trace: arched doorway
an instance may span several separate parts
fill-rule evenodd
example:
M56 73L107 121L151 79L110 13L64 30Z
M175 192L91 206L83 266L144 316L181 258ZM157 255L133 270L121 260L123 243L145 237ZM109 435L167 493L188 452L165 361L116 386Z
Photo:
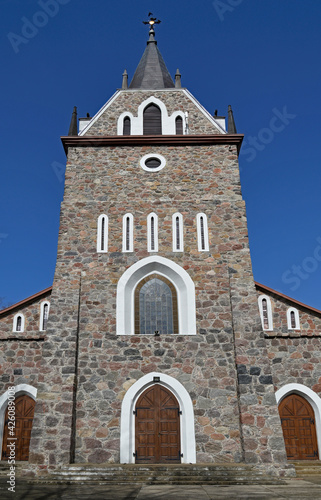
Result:
M172 393L166 388L156 383L144 391L137 401L135 409L135 450L136 463L181 463L180 438L180 410L178 401Z
M293 460L318 460L318 450L315 423L315 417L313 409L309 402L304 398L298 394L292 393L284 398L279 405L279 409L286 450L288 459Z
M29 448L33 418L34 414L35 402L32 398L27 395L22 395L15 400L15 425L13 435L11 433L13 428L9 428L8 407L5 413L5 418L2 451L2 460L7 460L10 455L10 449L6 446L14 442L9 438L13 437L17 438L15 441L15 461L28 461L29 455Z

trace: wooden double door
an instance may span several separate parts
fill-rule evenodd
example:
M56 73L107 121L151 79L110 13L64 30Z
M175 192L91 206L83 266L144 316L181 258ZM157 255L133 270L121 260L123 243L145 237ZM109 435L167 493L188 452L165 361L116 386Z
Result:
M282 400L279 406L279 410L284 438L287 455L288 460L318 460L318 451L314 413L313 409L307 400L296 394L291 394Z
M5 414L5 421L3 437L1 460L7 460L10 456L10 449L6 446L14 442L10 438L15 436L15 461L28 461L29 455L29 446L30 442L33 418L34 414L35 402L32 398L26 395L22 395L15 400L15 426L13 429L13 436L11 433L13 428L9 426L8 411L8 407Z
M160 463L181 463L180 440L180 410L178 401L172 393L164 387L157 383L146 390L139 398L136 404L135 411L135 449L136 463L147 463L151 464Z

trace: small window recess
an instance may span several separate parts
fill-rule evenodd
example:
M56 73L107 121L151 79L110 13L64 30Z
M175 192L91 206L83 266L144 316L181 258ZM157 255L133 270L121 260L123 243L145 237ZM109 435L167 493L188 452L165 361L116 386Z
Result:
M152 213L148 215L147 220L147 248L148 252L158 252L158 218L156 214Z
M184 248L183 239L183 219L182 214L178 213L174 213L172 217L172 222L173 244L173 252L183 252L183 246Z
M140 162L140 166L146 171L152 172L156 172L161 170L165 167L166 163L166 161L164 157L158 154L148 154L141 158Z
M123 124L123 135L131 135L131 122L130 117L126 116L124 119Z
M199 213L201 214L197 214L197 230L198 246L198 250L201 251L209 251L209 247L208 230L207 216L203 213Z
M133 252L133 215L129 213L128 213L124 215L123 220L123 252Z
M39 330L41 331L45 331L47 328L47 322L49 317L50 303L47 301L40 303L40 321Z
M300 324L299 315L299 311L295 308L289 308L287 311L287 325L289 330L300 330Z
M23 314L21 313L19 313L15 315L13 321L13 332L20 332L20 333L24 332L25 324L25 319Z
M103 214L99 216L97 224L97 252L100 253L107 253L108 249L108 219L107 215Z
M263 330L268 331L272 331L273 329L272 312L271 302L269 297L265 295L261 295L258 300L259 308Z

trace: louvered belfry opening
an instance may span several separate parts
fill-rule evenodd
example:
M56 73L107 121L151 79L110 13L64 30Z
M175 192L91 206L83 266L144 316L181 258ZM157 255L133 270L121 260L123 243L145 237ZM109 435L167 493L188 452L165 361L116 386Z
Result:
M150 104L145 108L143 116L143 135L162 135L162 131L161 112L160 108L154 104Z

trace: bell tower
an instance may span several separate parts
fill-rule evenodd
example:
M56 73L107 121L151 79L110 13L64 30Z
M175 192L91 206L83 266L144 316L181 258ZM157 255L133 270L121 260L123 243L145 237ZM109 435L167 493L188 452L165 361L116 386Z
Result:
M54 466L70 463L193 463L246 462L268 470L275 475L285 468L286 457L280 420L275 399L270 363L259 314L250 258L246 216L239 178L238 155L244 135L237 133L232 111L229 106L227 130L224 118L211 115L182 84L180 71L176 71L174 83L157 45L154 28L159 22L150 15L149 38L143 55L129 84L127 71L123 73L122 86L94 116L81 119L78 132L74 109L69 135L61 138L67 157L64 199L62 203L57 260L44 354L51 368L44 371L41 390L36 405L30 451L30 463Z

